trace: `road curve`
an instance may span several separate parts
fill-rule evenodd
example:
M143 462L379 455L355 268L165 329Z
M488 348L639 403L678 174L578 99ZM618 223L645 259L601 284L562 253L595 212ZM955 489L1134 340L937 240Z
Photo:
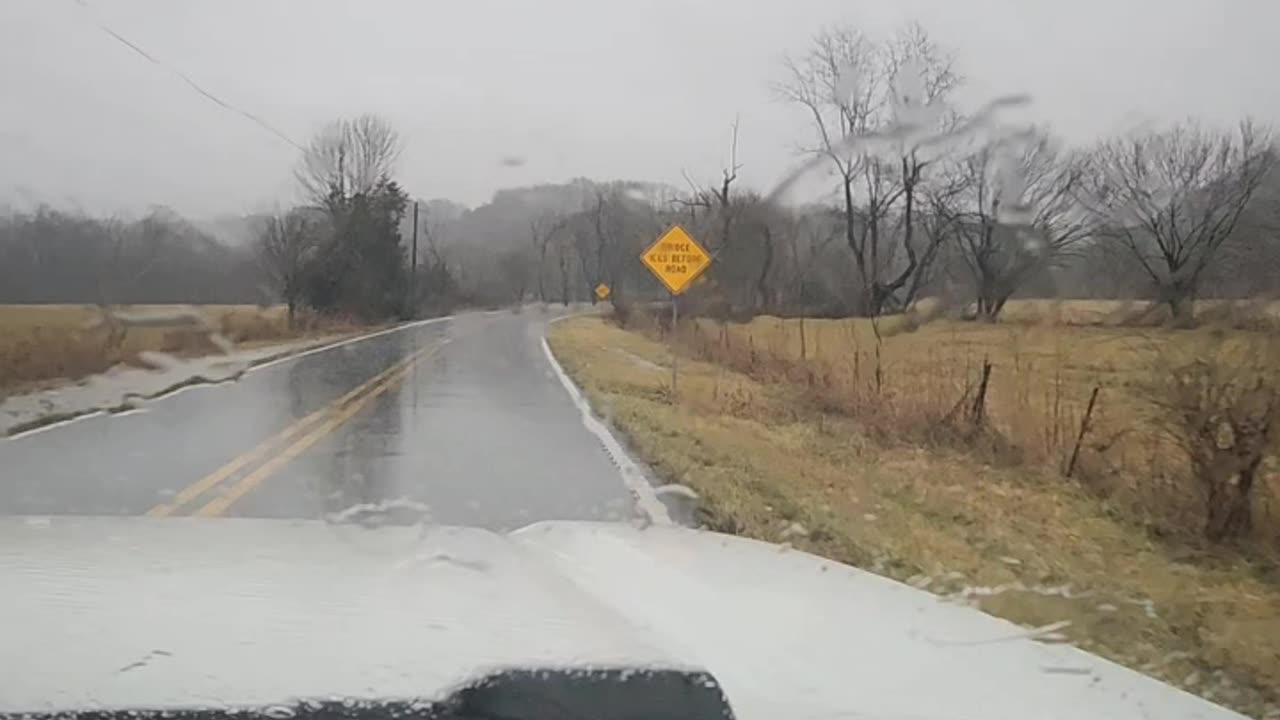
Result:
M141 411L112 416L94 416L36 433L0 441L0 514L183 515L320 519L388 502L426 511L435 522L506 530L541 520L626 520L637 516L636 502L598 438L584 427L580 413L541 348L548 313L528 308L522 312L469 313L407 327L257 368L235 383L189 388L146 404Z

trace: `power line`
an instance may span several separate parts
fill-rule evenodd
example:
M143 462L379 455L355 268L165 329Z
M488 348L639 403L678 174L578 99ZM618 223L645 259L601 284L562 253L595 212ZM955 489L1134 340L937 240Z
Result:
M95 17L91 21L103 32L108 35L151 63L163 68L180 79L192 89L210 101L227 110L242 116L300 151L306 151L303 146L258 116L223 100L211 92L203 88L185 73L151 54L113 30ZM82 8L92 13L85 0L73 0Z

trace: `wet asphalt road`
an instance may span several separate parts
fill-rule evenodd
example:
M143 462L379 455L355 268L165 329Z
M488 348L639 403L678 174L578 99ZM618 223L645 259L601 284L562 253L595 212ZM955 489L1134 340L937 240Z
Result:
M532 309L521 312L472 313L419 325L257 368L235 383L193 387L147 403L141 412L91 417L0 443L0 514L212 515L312 519L387 501L427 508L431 518L441 523L508 529L540 520L627 519L635 516L634 500L598 440L582 424L579 411L556 376L540 345L548 314Z

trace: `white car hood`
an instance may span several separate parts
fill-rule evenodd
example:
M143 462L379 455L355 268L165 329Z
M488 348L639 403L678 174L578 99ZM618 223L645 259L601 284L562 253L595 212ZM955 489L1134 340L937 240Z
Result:
M867 718L959 720L1145 718L1241 718L1232 712L1075 648L1029 641L1020 627L876 575L766 543L680 528L586 523L541 523L504 536L477 529L401 527L365 528L308 521L227 519L2 518L0 530L0 712L263 705L307 698L432 698L485 673L508 668L637 667L709 671L719 682L738 718Z

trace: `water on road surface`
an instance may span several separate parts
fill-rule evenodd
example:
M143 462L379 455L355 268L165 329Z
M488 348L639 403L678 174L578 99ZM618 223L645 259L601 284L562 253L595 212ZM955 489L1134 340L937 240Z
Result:
M435 522L504 530L543 520L622 520L636 517L635 501L601 444L582 424L580 411L563 387L540 347L548 314L532 308L523 312L470 313L405 328L258 368L236 383L189 388L146 404L141 412L86 418L41 432L0 441L0 514L217 515L312 519L392 501L427 510Z

